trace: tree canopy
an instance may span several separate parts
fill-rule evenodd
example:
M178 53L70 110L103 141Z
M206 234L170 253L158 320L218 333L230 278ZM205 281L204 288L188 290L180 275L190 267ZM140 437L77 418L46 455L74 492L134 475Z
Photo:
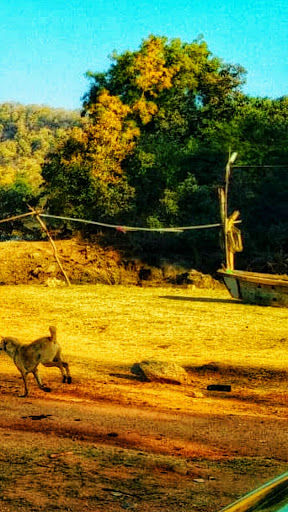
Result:
M230 209L240 209L246 234L245 251L252 259L255 252L273 250L288 252L287 240L288 220L285 205L285 190L287 186L288 99L251 98L243 93L242 86L245 82L246 72L242 66L225 62L211 52L202 37L188 43L151 34L136 51L112 52L110 68L105 72L87 72L89 87L83 98L82 115L49 109L4 105L0 111L0 153L1 177L0 187L6 199L20 187L23 197L29 193L46 201L46 206L52 213L152 227L193 225L219 221L217 187L223 182L224 170L230 148L238 153L237 165L242 167L233 171L231 182ZM185 247L200 259L202 254L212 252L219 246L218 233L214 231L180 235L173 239L172 248L179 250Z

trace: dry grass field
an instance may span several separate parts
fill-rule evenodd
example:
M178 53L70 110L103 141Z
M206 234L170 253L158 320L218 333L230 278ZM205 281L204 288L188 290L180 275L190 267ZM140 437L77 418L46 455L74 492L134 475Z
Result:
M47 334L49 325L56 325L64 356L70 364L73 381L70 386L61 383L59 370L40 367L42 378L53 388L51 393L42 393L30 377L30 396L21 399L22 382L12 361L4 354L0 353L0 437L2 449L0 456L0 511L112 511L131 510L155 512L162 510L169 512L184 511L215 512L245 492L269 478L286 470L288 460L287 437L287 390L288 310L245 305L231 299L225 289L207 290L192 288L150 288L98 285L52 288L20 285L0 287L0 335L15 336L25 343ZM183 386L142 382L131 372L131 365L144 360L175 362L185 367L191 378L191 384ZM231 384L231 393L207 392L208 384Z

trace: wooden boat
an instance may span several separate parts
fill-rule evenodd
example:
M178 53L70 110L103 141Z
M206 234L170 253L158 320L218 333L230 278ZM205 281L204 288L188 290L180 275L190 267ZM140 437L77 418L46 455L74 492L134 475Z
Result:
M246 303L267 306L288 307L288 275L276 275L227 269L225 270L218 270L218 274L223 278L224 282L232 297L241 300Z
M223 278L225 284L233 298L239 299L246 303L268 306L288 307L288 275L277 275L244 271L234 270L234 256L235 252L239 252L243 249L240 230L235 225L238 221L239 211L235 211L228 218L228 210L227 206L228 200L228 186L231 168L238 154L234 152L230 157L226 167L225 188L219 188L220 208L223 230L226 261L226 265L224 269L220 269L217 273Z

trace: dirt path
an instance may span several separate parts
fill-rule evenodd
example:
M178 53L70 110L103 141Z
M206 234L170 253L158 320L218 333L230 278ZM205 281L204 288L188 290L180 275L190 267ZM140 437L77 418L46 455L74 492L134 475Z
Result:
M288 461L288 448L286 444L288 432L288 412L285 404L253 405L253 412L248 405L244 407L240 396L231 399L223 393L221 398L190 398L194 403L188 413L180 406L178 411L162 407L160 403L155 407L137 405L137 399L134 404L120 404L102 396L102 400L86 398L82 399L66 393L35 398L42 392L35 391L33 398L24 399L12 396L2 396L0 408L1 413L0 428L8 430L18 430L28 432L37 432L92 442L100 442L125 448L134 448L158 454L177 454L188 458L208 456L214 459L221 459L230 456L275 458L284 461Z
M63 510L72 511L81 510L110 511L127 509L144 511L177 510L215 511L254 486L285 470L288 460L287 436L288 432L286 396L283 380L270 382L268 387L239 388L235 380L231 393L209 393L204 390L208 375L196 376L194 388L198 388L198 397L194 396L191 388L145 383L113 377L90 383L89 393L77 385L68 386L60 385L55 377L52 394L44 394L31 383L31 396L24 399L17 396L21 389L21 382L18 377L5 375L1 380L0 438L3 449L0 459L2 472L0 510L11 512L17 510ZM13 481L18 485L11 487L4 485ZM35 473L39 475L40 481L35 480Z

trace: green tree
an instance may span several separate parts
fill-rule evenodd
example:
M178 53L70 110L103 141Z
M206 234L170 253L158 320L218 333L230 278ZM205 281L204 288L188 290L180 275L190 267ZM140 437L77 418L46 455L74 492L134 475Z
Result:
M65 138L68 126L80 125L80 113L72 112L35 105L25 106L13 103L5 103L0 106L0 184L1 206L1 217L7 217L27 210L27 201L36 201L43 181L42 174L42 165L48 153L55 148L59 141Z
M105 144L102 149L101 144L97 145L95 141L99 141L99 132L103 129L102 133L107 134L107 126L111 126L109 118L105 124L96 130L92 124L70 130L67 140L58 146L57 151L50 155L42 169L42 173L45 183L43 194L48 201L47 205L50 211L57 214L61 213L69 216L90 219L111 219L118 215L123 215L125 211L129 211L134 190L121 175L121 170L119 166L123 153L123 146L117 151L118 142L116 137L115 144L111 146Z
M43 172L50 196L50 207L56 209L61 206L68 211L82 212L86 216L121 221L128 214L131 223L153 226L211 223L219 220L217 188L223 181L225 166L230 148L239 154L237 163L246 167L232 174L231 185L230 207L240 208L245 227L253 224L258 230L259 247L264 245L264 237L260 235L261 220L257 211L265 194L268 202L269 190L279 191L280 170L266 172L264 180L258 166L263 164L277 166L287 164L287 98L275 100L248 97L240 91L245 79L245 70L240 66L225 62L212 54L204 40L200 38L189 43L152 35L143 41L138 50L112 54L110 68L104 73L87 72L90 85L83 99L83 124L78 135L72 131L67 140L46 163ZM216 250L219 234L211 231L185 235L195 253L201 254ZM275 218L274 233L278 241L283 240L286 227L285 220L279 233L277 218L283 208L279 206L277 212L267 216L267 221ZM283 205L284 198L278 193L277 203ZM178 236L180 246L184 240ZM282 183L286 183L286 177L282 177ZM250 246L252 252L253 234Z
M90 116L91 110L98 102L103 90L120 99L122 103L129 106L126 119L134 121L140 130L135 147L123 160L121 166L129 182L136 191L135 196L134 215L144 223L151 218L157 218L159 222L177 223L181 216L177 203L179 195L179 185L193 174L189 159L198 151L203 112L219 108L229 98L233 98L244 81L244 70L240 67L225 63L212 55L205 42L201 38L190 43L183 43L179 38L170 41L166 38L150 35L135 52L124 52L121 56L114 52L111 58L113 63L107 73L87 73L91 83L89 91L84 96L84 112Z

